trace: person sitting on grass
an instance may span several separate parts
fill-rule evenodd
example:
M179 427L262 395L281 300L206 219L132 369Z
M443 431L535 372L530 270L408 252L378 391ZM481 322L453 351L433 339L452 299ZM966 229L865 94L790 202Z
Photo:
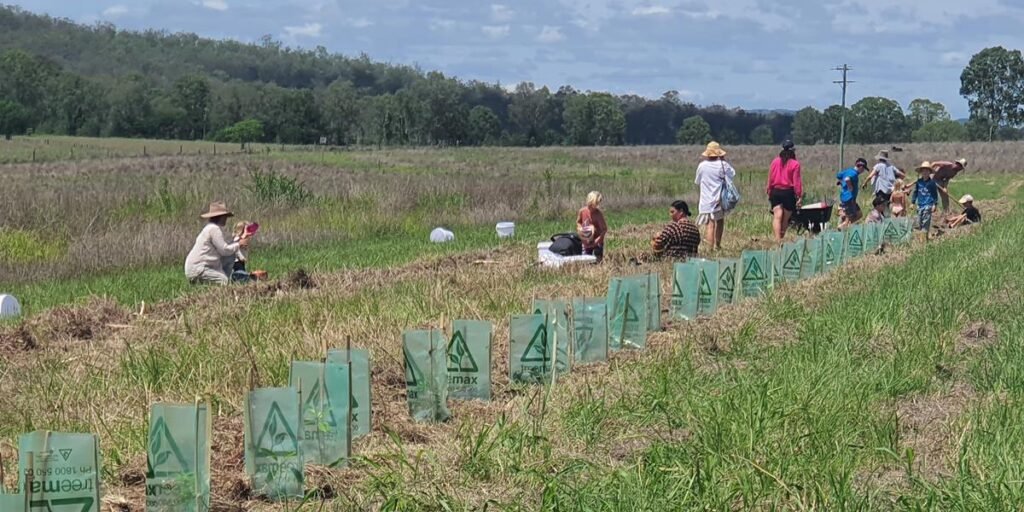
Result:
M603 197L600 192L593 191L588 194L585 206L579 210L576 224L577 232L582 242L584 255L594 255L599 262L603 260L605 239L608 229L603 212L600 208Z
M692 257L696 257L701 240L701 232L689 218L691 214L688 204L684 201L679 200L672 203L669 212L672 222L665 227L652 241L653 252L656 257L683 260Z
M980 211L973 205L974 197L968 194L961 198L959 202L964 209L963 213L959 215L948 218L948 227L955 228L965 225L975 224L981 222L981 216Z
M240 249L247 248L249 244L248 238L244 233L238 242L229 244L224 239L224 234L222 230L233 213L221 202L215 202L210 204L208 211L200 216L208 222L197 237L193 247L187 256L184 269L186 277L191 284L208 284L227 285L230 281L228 274L225 269L225 261L229 258L233 260Z
M885 219L886 201L881 197L875 197L872 203L873 209L866 219L866 224L878 224L883 223Z
M932 178L932 168L930 162L924 162L918 167L919 179L915 182L911 200L918 206L919 225L919 229L925 233L926 240L931 227L932 216L938 197L938 186Z

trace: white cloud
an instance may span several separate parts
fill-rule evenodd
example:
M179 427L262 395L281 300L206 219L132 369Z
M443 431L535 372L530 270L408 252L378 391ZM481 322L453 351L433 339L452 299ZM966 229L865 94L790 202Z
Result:
M537 37L537 41L544 43L556 43L564 40L565 38L561 31L560 27L550 26L544 26Z
M634 8L632 12L633 16L658 16L670 14L672 10L667 7L660 5L651 5L647 6Z
M515 12L507 6L503 4L493 4L490 6L491 10L491 17L494 22L507 22L513 19L515 15Z
M661 0L661 3L654 4L649 0L558 0L573 13L573 23L588 30L598 30L604 23L612 23L624 16L660 16L677 12L684 14L692 19L705 20L716 20L723 19L744 21L758 25L769 31L775 31L791 28L793 24L789 17L781 15L775 10L766 9L763 0ZM845 2L850 0L838 0Z
M943 64L953 66L960 66L968 64L969 57L967 53L953 51L955 52L946 52L941 55L940 60Z
M500 39L508 36L510 32L510 25L486 25L481 27L481 31L482 31L484 35L492 39Z
M103 17L108 18L116 18L123 15L128 13L129 9L123 5L114 5L109 7L102 12Z
M287 35L293 38L298 37L318 37L321 35L322 25L319 23L309 23L299 26L285 26L284 30Z
M366 28L371 26L375 23L364 17L352 19L348 21L349 25L355 28Z
M206 8L213 10L222 11L226 11L229 7L226 0L201 0L201 5Z
M1024 20L1024 9L1010 6L1011 2L996 0L973 0L969 2L958 0L903 0L896 2L888 0L841 0L826 7L833 13L832 26L857 33L906 33L915 30L952 26L967 19L1001 16Z
M457 23L453 20L447 19L442 19L436 18L430 20L429 24L429 28L433 31L447 31L453 29Z

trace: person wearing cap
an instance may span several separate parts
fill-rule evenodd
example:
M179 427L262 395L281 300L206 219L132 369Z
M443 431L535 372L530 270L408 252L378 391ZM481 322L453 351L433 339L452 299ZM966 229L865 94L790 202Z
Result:
M862 212L857 202L857 198L859 189L858 184L860 174L867 171L867 161L863 158L858 158L855 163L855 166L841 171L837 174L837 184L839 188L839 193L840 207L843 219L839 227L840 231L841 230L859 221L862 216Z
M209 205L208 211L200 216L208 222L197 237L194 245L186 259L184 268L186 277L190 283L195 284L205 283L210 284L227 285L230 281L229 277L225 270L225 260L234 258L241 249L248 247L249 242L248 237L243 234L238 242L229 244L225 240L223 231L228 219L234 215L222 202L214 202Z
M915 182L912 194L912 200L918 206L919 224L920 230L924 232L927 237L931 227L932 216L938 197L938 189L936 184L932 177L932 166L930 162L925 161L917 168L920 178Z
M773 228L776 241L782 242L788 229L790 218L802 202L803 189L801 173L801 164L797 159L793 142L787 140L783 143L781 152L771 163L766 191L773 213Z
M952 162L946 161L932 162L933 174L933 178L939 188L939 193L941 201L944 214L949 212L949 194L948 190L949 182L961 172L965 170L967 163L966 159L962 158Z
M955 228L963 225L981 223L981 215L979 210L973 205L974 199L970 194L966 194L959 201L963 209L963 213L948 219L948 224L950 228Z
M724 158L727 153L717 142L711 141L702 154L703 160L698 166L696 173L695 184L699 186L700 195L697 224L705 227L705 238L710 246L715 249L720 249L724 230L726 212L721 203L722 191L727 179L732 181L736 175L736 171Z
M684 201L678 200L672 203L669 209L669 214L671 221L661 232L652 239L652 248L656 258L664 258L682 260L698 256L698 249L701 242L701 235L699 230L689 218L691 214L688 204Z
M600 207L603 197L600 192L592 191L587 196L585 206L579 210L577 220L577 233L582 240L583 254L595 256L599 262L603 260L605 236L608 230L604 215Z
M901 170L891 163L888 150L881 150L876 157L877 163L874 167L871 173L865 181L864 188L870 183L874 184L875 195L884 199L888 205L894 189L897 178L906 179L906 174Z

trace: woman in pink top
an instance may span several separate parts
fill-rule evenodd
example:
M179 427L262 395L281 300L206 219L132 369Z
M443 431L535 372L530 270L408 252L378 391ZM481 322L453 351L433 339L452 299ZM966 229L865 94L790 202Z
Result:
M785 141L779 156L772 161L766 190L773 213L773 227L776 240L781 243L785 236L791 216L801 204L803 192L801 173L801 166L796 157L794 144L790 141Z

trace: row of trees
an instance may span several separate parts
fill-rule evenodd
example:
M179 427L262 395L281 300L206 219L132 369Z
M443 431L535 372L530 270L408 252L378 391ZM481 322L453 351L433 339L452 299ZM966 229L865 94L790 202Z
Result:
M165 86L155 79L135 72L123 77L88 77L63 69L49 59L20 50L10 50L0 55L0 131L19 134L29 129L55 134L186 139L237 139L231 128L245 120L259 121L261 141L308 144L325 137L333 144L428 145L557 145L673 144L685 119L700 115L717 137L734 144L750 142L753 135L772 143L789 133L791 116L753 113L719 107L702 108L682 101L675 91L656 99L577 91L569 86L554 92L524 82L510 92L497 84L465 83L438 73L428 73L393 93L372 94L341 78L323 88L287 88L272 84L231 80L226 82L198 74L184 74Z
M349 58L318 48L311 51L290 49L266 37L256 44L209 40L190 34L120 31L108 24L88 26L28 13L12 6L0 11L0 116L0 135L32 131L76 135L258 141L307 144L326 137L331 144L423 145L586 145L702 143L712 139L731 145L748 143L771 144L790 137L802 144L838 143L843 109L837 105L821 111L808 107L795 114L752 112L718 106L698 107L671 91L656 99L579 91L567 86L554 91L525 82L510 90L498 84L460 81L439 73L425 73L416 68L372 62L367 57ZM992 47L974 56L963 75L961 93L968 99L973 117L966 124L952 120L943 105L924 99L914 100L905 111L895 100L867 97L847 110L847 140L855 143L1019 139L1024 113L1024 61L1019 53Z

